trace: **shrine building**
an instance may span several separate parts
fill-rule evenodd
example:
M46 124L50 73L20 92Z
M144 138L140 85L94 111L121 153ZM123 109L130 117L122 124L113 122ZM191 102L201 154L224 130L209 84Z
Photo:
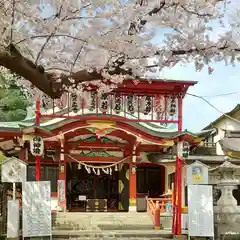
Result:
M197 146L211 132L210 130L195 134L182 130L182 105L184 97L189 87L193 86L197 82L182 81L141 80L137 83L131 80L126 80L123 84L109 94L98 96L94 89L86 89L82 96L72 95L65 95L58 101L53 103L53 108L45 111L37 106L36 113L20 122L0 123L0 150L6 155L16 156L28 164L27 181L35 181L36 177L43 181L51 181L52 203L52 210L57 211L147 211L146 198L158 198L166 193L169 189L173 190L173 174L176 170L176 146L179 141L186 141L192 146ZM156 162L151 156L156 153L169 156ZM184 199L184 186L181 193Z

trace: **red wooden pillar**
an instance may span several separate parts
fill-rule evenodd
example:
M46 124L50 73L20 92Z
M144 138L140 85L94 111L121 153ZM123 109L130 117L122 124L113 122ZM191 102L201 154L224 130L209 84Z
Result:
M177 156L178 166L178 171L177 186L178 184L177 199L178 204L177 207L177 222L176 227L177 227L176 231L176 235L181 235L182 233L182 217L181 219L182 213L182 162L180 158L178 157Z
M173 197L172 202L173 206L173 210L172 225L172 234L175 235L176 235L176 231L177 215L177 190L178 172L177 173L178 165L177 159L176 157L175 173L174 178L174 182Z
M25 162L27 160L26 157L26 148L25 147L21 148L21 149L19 153L19 159Z
M64 139L65 138L61 139L61 148L59 164L59 169L58 186L58 206L61 212L62 211L66 211L66 164L64 152Z
M182 214L182 162L177 153L176 162L176 173L177 175L176 180L177 192L177 196L174 197L176 197L175 200L177 199L176 213L176 219L175 224L176 222L175 229L176 229L175 234L177 235L181 235L182 233L182 224L181 220ZM178 99L178 131L181 132L182 130L182 99L180 96Z
M129 211L136 211L136 164L134 163L130 163L129 166Z

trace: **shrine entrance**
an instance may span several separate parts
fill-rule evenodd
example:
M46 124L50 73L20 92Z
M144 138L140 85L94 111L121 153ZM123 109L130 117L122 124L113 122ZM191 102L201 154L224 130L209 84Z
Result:
M156 166L152 165L148 166L143 166L139 165L137 169L137 194L143 196L147 196L151 198L157 198L162 194L164 193L165 187L165 167L163 166Z
M119 173L118 171L106 172L96 169L94 172L82 166L79 170L79 165L75 163L69 163L67 166L67 208L69 211L82 212L88 211L92 212L113 211L118 211L118 202L119 198L118 187ZM99 164L91 164L97 166Z

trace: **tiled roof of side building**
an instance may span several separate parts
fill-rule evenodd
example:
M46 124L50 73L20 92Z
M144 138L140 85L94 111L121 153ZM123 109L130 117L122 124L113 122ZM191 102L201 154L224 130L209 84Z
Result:
M211 129L212 128L216 127L217 122L218 123L226 117L225 115L227 115L231 117L237 113L239 110L240 112L240 104L237 104L231 111L226 113L222 115L218 118L202 129L203 130Z

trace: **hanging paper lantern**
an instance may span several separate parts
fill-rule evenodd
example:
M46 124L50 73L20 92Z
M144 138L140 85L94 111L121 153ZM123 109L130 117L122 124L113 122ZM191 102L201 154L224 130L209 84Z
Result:
M54 107L53 103L54 105L53 99L52 99L48 96L45 94L43 94L41 98L41 103L42 107L47 109L51 108L55 108Z
M176 113L177 109L176 98L172 96L169 100L168 105L168 113L170 116L174 116Z
M55 102L55 106L59 108L60 109L62 109L66 107L67 106L68 98L67 93L63 93L61 97L59 98L61 99L56 99Z
M146 115L147 115L151 112L152 108L152 100L151 96L145 96L141 98L140 105L141 112L145 113L143 114Z
M134 95L128 95L127 98L127 110L130 114L134 114L135 112L135 108L136 104L135 97Z
M81 95L81 107L88 109L89 109L90 104L90 100L91 94L89 91L83 91Z
M81 96L79 96L75 93L72 93L71 96L71 108L74 113L76 113L81 109L81 105L82 101L81 100Z
M165 110L165 98L162 96L155 96L154 101L154 111L158 113L163 113Z
M33 156L41 156L43 155L44 147L44 142L42 137L38 136L34 136L30 142L30 150Z
M109 108L109 96L106 94L102 94L99 101L99 107L100 111L102 111L104 113L108 112Z
M92 111L96 109L96 100L97 96L96 92L92 91L90 93L90 103L88 107L89 110Z
M122 110L122 99L120 94L115 94L114 97L114 102L113 109L115 112L115 113L119 114Z

